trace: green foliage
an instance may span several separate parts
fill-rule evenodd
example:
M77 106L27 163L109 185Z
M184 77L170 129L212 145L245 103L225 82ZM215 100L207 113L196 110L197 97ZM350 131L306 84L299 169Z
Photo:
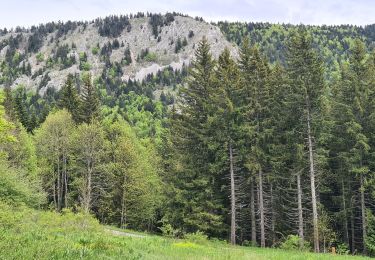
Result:
M40 188L39 183L32 179L25 170L19 169L9 166L7 162L1 159L0 164L0 202L2 201L14 206L25 205L32 207L39 207L44 201L44 195Z
M339 245L338 243L336 250L337 254L342 255L347 255L351 252L350 251L348 247L348 245L341 243Z
M43 53L39 53L41 52L37 53L36 58L38 63L40 63L44 61L44 57Z
M153 52L148 52L147 55L145 55L143 59L148 62L155 62L157 59L157 54Z
M93 84L92 81L91 75L90 73L82 75L83 84L81 92L80 115L80 121L87 123L90 123L99 116L100 103L98 95L97 90Z
M159 228L163 235L163 236L172 238L176 238L180 236L181 236L181 231L178 229L173 228L173 226L171 224L167 223L162 223L164 224L160 227Z
M95 47L92 47L91 51L93 55L97 55L98 54L100 49L99 48L98 46L93 46Z
M284 250L293 250L310 251L311 249L311 248L310 244L306 241L305 240L302 248L300 248L300 240L299 236L295 235L288 235L288 237L281 243L280 248Z
M143 237L136 237L124 235L117 235L111 230L105 230L93 217L81 213L75 214L69 211L64 211L60 214L53 212L46 212L31 210L24 207L13 207L0 201L0 244L1 256L6 259L10 258L21 259L101 259L105 258L118 259L161 259L169 258L174 259L276 259L291 259L295 258L308 259L366 259L365 257L353 256L333 256L329 254L321 254L317 255L310 253L290 250L249 248L228 246L226 243L218 241L206 241L202 244L188 240L177 240L143 234L135 234Z
M366 244L366 248L368 249L370 256L374 256L375 254L375 218L373 214L369 211L367 212L368 228L368 234L369 234L365 242Z
M5 112L3 104L4 96L2 90L0 93L0 143L3 143L15 141L15 139L13 135L12 135L10 131L12 130L14 126L9 122L5 119Z
M69 74L65 83L65 84L60 91L59 106L59 107L67 109L72 115L73 118L75 122L79 122L80 118L80 111L81 105L80 100L78 94L78 92L74 83L74 79L73 75Z
M203 245L208 243L208 236L203 233L203 232L198 231L194 233L189 233L184 235L184 238L187 240L200 245Z

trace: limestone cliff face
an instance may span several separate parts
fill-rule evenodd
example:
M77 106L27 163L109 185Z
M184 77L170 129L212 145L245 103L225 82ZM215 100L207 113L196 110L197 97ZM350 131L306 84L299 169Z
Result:
M60 89L69 73L79 73L85 70L90 71L94 77L99 76L102 72L106 65L118 63L123 73L122 79L142 80L147 74L154 73L166 66L171 66L176 69L181 68L183 64L189 64L194 56L195 49L202 38L206 37L211 46L212 54L216 57L226 48L230 49L233 55L237 57L237 50L235 46L227 41L219 28L201 20L183 16L175 15L173 19L167 23L156 27L156 34L149 17L129 18L127 26L122 29L118 35L107 36L100 33L98 23L94 21L85 23L79 23L70 30L65 30L63 34L57 30L45 33L40 38L39 48L30 51L30 38L35 36L33 30L16 30L1 34L0 39L0 63L8 63L15 59L16 67L31 67L31 72L27 73L18 72L9 79L9 72L0 69L0 75L3 79L0 86L10 85L14 87L21 85L43 94L48 87ZM19 37L15 52L9 54L11 40ZM124 61L126 50L130 51L131 63ZM87 66L80 66L80 59L85 56ZM76 61L62 65L65 57ZM110 50L103 56L103 50L110 44ZM58 58L61 49L65 52ZM11 54L18 57L9 57Z

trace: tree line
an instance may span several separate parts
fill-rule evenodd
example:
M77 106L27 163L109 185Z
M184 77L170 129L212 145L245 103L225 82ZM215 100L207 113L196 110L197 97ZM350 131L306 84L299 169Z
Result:
M27 197L31 189L38 190L38 205L61 212L66 208L92 213L103 223L182 236L187 233L202 232L213 238L227 239L233 244L276 247L292 243L297 248L305 250L312 248L317 252L327 252L332 246L343 252L374 254L375 222L371 200L374 193L372 172L374 167L373 161L374 123L375 57L359 39L353 41L348 58L340 63L340 74L336 81L327 81L324 64L313 43L313 36L301 26L290 34L285 49L285 62L270 63L257 45L251 45L249 39L244 38L236 58L226 48L217 60L211 55L209 43L204 38L197 47L195 58L187 73L187 78L167 70L142 83L121 85L121 90L128 96L103 94L113 72L103 73L99 79L93 80L90 74L70 75L56 96L50 97L55 105L45 109L38 124L34 124L23 103L25 91L5 89L0 114L0 167L10 172L19 171L25 192L11 187L12 192ZM158 83L171 83L179 85L180 90L169 111L159 102L152 102L134 92L146 90ZM109 90L118 92L114 79ZM151 103L153 112L146 110ZM12 193L7 190L1 196Z
M237 60L231 57L229 50L225 50L216 61L212 56L206 39L199 44L191 71L189 83L183 88L171 117L171 138L167 180L168 207L175 210L164 215L164 221L187 232L203 231L211 236L228 238L232 244L238 243L264 246L277 246L289 235L287 239L294 239L300 249L312 247L315 252L326 252L335 247L355 253L373 253L373 207L371 200L373 193L373 179L374 104L373 99L375 87L374 53L367 52L364 43L357 39L351 47L348 61L342 61L340 79L333 83L328 84L324 76L324 64L313 44L312 36L302 27L292 33L285 48L285 67L280 63L270 64L255 45L251 46L247 37L242 43Z

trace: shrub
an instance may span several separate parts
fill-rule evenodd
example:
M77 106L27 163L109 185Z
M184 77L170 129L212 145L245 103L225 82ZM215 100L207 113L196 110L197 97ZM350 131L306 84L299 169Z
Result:
M193 242L199 244L203 244L208 242L208 237L203 232L199 231L198 231L194 233L188 233L184 236L188 241Z
M171 224L167 223L163 223L162 227L159 228L164 236L169 237L179 237L181 233L182 232L178 229L173 228L173 226Z
M339 244L338 244L336 249L336 253L341 255L345 255L349 254L350 251L347 244L341 243Z
M0 199L10 205L26 205L32 207L37 207L44 202L44 194L39 191L38 183L37 183L27 176L27 174L21 170L14 168L9 166L7 162L0 160Z
M93 55L97 55L99 51L99 47L97 46L96 46L92 48L92 53Z
M302 248L300 248L300 240L299 236L295 235L289 235L284 242L281 243L280 248L286 250L295 250L310 251L311 248L309 243L306 241L305 240Z
M144 60L149 62L153 62L157 60L157 57L156 53L150 52L144 57Z
M37 62L39 63L43 61L44 61L44 55L43 54L39 52L36 56Z

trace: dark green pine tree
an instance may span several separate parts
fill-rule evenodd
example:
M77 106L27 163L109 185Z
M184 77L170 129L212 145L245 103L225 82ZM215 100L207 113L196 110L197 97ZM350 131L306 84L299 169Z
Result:
M268 79L270 71L267 63L260 53L257 47L250 47L248 40L245 40L241 49L239 62L242 75L242 105L241 112L243 119L242 129L246 142L244 151L245 165L251 175L251 182L256 175L258 190L258 205L260 232L260 243L261 247L265 247L266 239L266 218L265 213L266 209L264 195L264 185L265 177L269 162L268 153L268 142L272 127L271 116L271 103ZM252 239L254 239L255 228L252 226ZM255 217L253 211L251 216Z
M71 114L73 119L76 123L78 123L80 119L80 100L77 89L74 85L74 78L72 74L69 74L65 83L65 84L60 91L59 107L67 109Z
M29 133L31 130L30 126L29 125L30 122L29 119L28 111L25 103L26 97L26 93L24 89L19 89L21 90L17 91L15 99L15 105L17 118L18 120Z
M344 180L350 180L352 189L356 185L359 190L359 195L361 222L360 228L362 237L363 253L367 253L366 241L367 239L367 207L366 198L370 192L365 185L371 180L371 140L373 140L373 135L374 129L373 125L374 121L373 117L374 113L373 97L375 93L372 66L368 62L366 56L366 50L363 42L357 39L350 50L349 63L342 68L342 75L340 85L335 97L335 108L334 112L335 124L335 133L337 148L334 150L337 157L338 170L340 174L342 182L342 189L343 199L351 194L345 194L345 187L350 183ZM351 205L352 210L350 218L354 223L355 211L356 205ZM352 239L358 236L356 230L350 229ZM352 251L356 250L355 245L355 241L350 241ZM345 231L345 237L348 237L347 224L344 222ZM343 208L343 213L347 212L346 208Z
M17 119L17 112L15 103L15 99L13 97L12 91L10 87L5 87L4 90L4 99L3 104L5 111L5 113L9 120L14 121Z
M80 122L83 122L88 124L92 123L95 119L98 119L100 113L99 108L100 110L100 102L97 91L93 84L92 83L91 74L86 74L84 75L83 76L83 84L81 93L80 110Z
M215 75L215 85L211 100L210 116L208 122L210 149L214 152L216 160L211 164L211 168L215 173L219 174L218 183L222 183L221 187L228 187L221 201L225 202L229 196L230 203L222 203L230 205L230 240L231 244L236 244L236 230L238 225L237 216L238 206L237 206L239 187L238 189L239 181L239 160L237 157L239 150L239 126L240 122L239 109L239 91L240 75L238 67L234 60L231 58L229 50L225 49L219 57L218 63Z
M31 106L29 115L30 113L28 128L29 132L33 133L34 129L38 127L39 123L39 121L36 110L34 106Z
M214 79L214 73L215 63L210 52L208 41L204 38L199 44L195 54L195 58L190 73L190 78L187 86L182 89L180 96L181 103L174 114L171 124L171 129L172 139L176 149L176 159L179 163L175 174L173 172L175 182L174 189L178 195L170 203L174 205L179 205L175 208L173 216L170 216L168 220L173 223L180 223L184 230L188 232L203 231L209 235L218 236L225 234L227 230L223 222L223 208L222 204L217 196L219 190L216 183L217 177L209 167L213 160L213 155L210 151L207 127L210 109Z
M318 57L316 50L312 46L312 36L307 33L305 27L301 27L291 35L287 48L286 59L288 73L291 86L291 90L287 101L290 105L290 111L295 117L291 125L294 129L295 137L300 139L297 143L302 144L307 152L306 161L306 166L309 170L310 180L310 186L312 207L313 233L314 251L319 253L319 230L318 207L318 200L316 179L318 164L323 164L325 156L320 142L323 135L325 123L324 121L322 101L324 101L325 88L322 63Z

